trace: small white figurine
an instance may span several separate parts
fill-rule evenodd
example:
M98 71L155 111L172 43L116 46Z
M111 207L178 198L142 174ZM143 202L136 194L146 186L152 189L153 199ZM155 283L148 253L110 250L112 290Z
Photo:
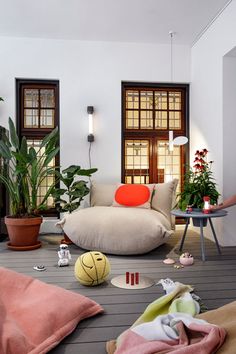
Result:
M69 260L71 260L71 256L70 252L68 248L68 245L64 244L61 244L60 246L60 250L58 252L58 258L59 256L58 265L59 267L66 266L70 265L69 264Z

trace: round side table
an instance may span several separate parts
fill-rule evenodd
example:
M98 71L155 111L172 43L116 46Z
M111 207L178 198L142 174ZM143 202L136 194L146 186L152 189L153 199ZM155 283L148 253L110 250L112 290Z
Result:
M172 215L184 218L186 219L186 223L180 246L179 251L183 251L182 250L187 232L188 226L190 222L190 218L199 220L200 233L201 249L202 260L205 261L206 257L205 256L205 244L204 239L203 228L206 224L209 219L209 221L210 225L216 245L219 254L221 254L221 250L218 241L214 228L213 224L211 219L214 218L219 217L223 217L227 215L227 211L223 210L220 210L212 212L208 214L205 214L201 211L199 211L185 212L178 209L175 209L171 211Z

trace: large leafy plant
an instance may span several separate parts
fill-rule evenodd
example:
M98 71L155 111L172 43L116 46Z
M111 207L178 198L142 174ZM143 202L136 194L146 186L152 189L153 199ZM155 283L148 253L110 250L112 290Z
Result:
M27 142L25 136L20 140L17 134L13 121L9 117L9 138L5 135L0 142L0 154L3 158L7 168L2 169L0 172L0 180L5 186L9 194L11 205L11 212L14 217L30 217L38 215L40 210L46 209L46 202L51 193L51 192L55 185L55 181L48 189L43 199L39 202L39 189L45 179L49 176L54 176L56 168L51 166L50 163L59 152L58 139L59 136L57 127L51 133L44 137L41 143L37 149L27 146Z
M86 169L81 169L81 167L76 165L72 165L65 169L61 173L57 171L56 174L60 181L64 184L64 188L54 188L51 194L52 194L55 199L56 203L58 206L59 211L66 212L70 213L77 209L80 205L85 196L89 193L89 189L87 185L88 181L81 180L77 177L81 176L85 176L89 177L98 170L96 168Z
M207 158L208 150L206 149L200 150L202 151L196 150L193 168L189 167L184 177L184 182L183 191L178 194L178 205L181 210L185 210L189 206L202 209L204 204L203 197L208 195L210 198L210 203L213 204L217 203L218 198L220 194L217 190L216 185L211 168L213 161L207 162Z

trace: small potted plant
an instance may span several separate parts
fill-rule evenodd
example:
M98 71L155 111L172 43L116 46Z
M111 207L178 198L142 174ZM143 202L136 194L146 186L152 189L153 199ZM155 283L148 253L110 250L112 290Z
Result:
M38 248L42 245L38 240L38 235L42 219L39 212L47 208L46 202L55 184L52 184L42 200L38 199L39 189L45 179L49 176L54 176L56 167L50 167L50 163L57 154L59 150L58 141L58 129L56 128L49 134L43 138L38 150L33 147L28 147L27 142L24 136L21 141L17 135L13 121L9 117L9 131L10 139L5 135L0 142L0 154L3 158L7 168L0 170L0 180L5 186L9 195L11 215L5 217L5 222L10 240L7 247L14 250L29 250Z
M207 161L207 156L208 152L207 148L202 150L196 150L193 168L189 167L184 177L184 182L183 191L177 195L178 201L178 206L181 210L185 211L191 208L193 211L197 209L202 211L204 206L204 197L207 196L210 204L216 204L219 196L216 185L211 168L213 161ZM198 219L192 220L194 221Z
M85 169L81 169L81 167L77 165L72 165L60 172L56 170L56 174L58 178L63 184L63 188L58 188L54 187L51 193L55 200L57 207L57 209L61 212L71 213L75 210L79 208L84 197L88 194L90 190L87 185L88 181L78 179L79 176L84 176L89 177L98 170L97 168ZM68 244L73 243L65 233L63 242ZM60 222L56 224L60 226Z

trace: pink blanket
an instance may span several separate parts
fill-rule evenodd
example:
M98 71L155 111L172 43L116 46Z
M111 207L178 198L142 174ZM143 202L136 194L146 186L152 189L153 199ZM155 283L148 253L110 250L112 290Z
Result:
M107 347L107 352L110 354L162 354L166 353L179 354L213 354L218 350L225 340L226 332L224 329L219 327L197 319L191 318L191 316L179 313L180 314L175 314L160 316L153 321L130 329L121 334L115 346L115 342L108 342ZM182 316L183 320L179 321ZM176 316L177 320L174 319Z
M4 268L0 268L0 354L42 354L46 353L58 344L62 339L73 331L80 320L94 315L103 311L100 305L86 297L76 293L71 292L55 286L46 284L40 281Z

